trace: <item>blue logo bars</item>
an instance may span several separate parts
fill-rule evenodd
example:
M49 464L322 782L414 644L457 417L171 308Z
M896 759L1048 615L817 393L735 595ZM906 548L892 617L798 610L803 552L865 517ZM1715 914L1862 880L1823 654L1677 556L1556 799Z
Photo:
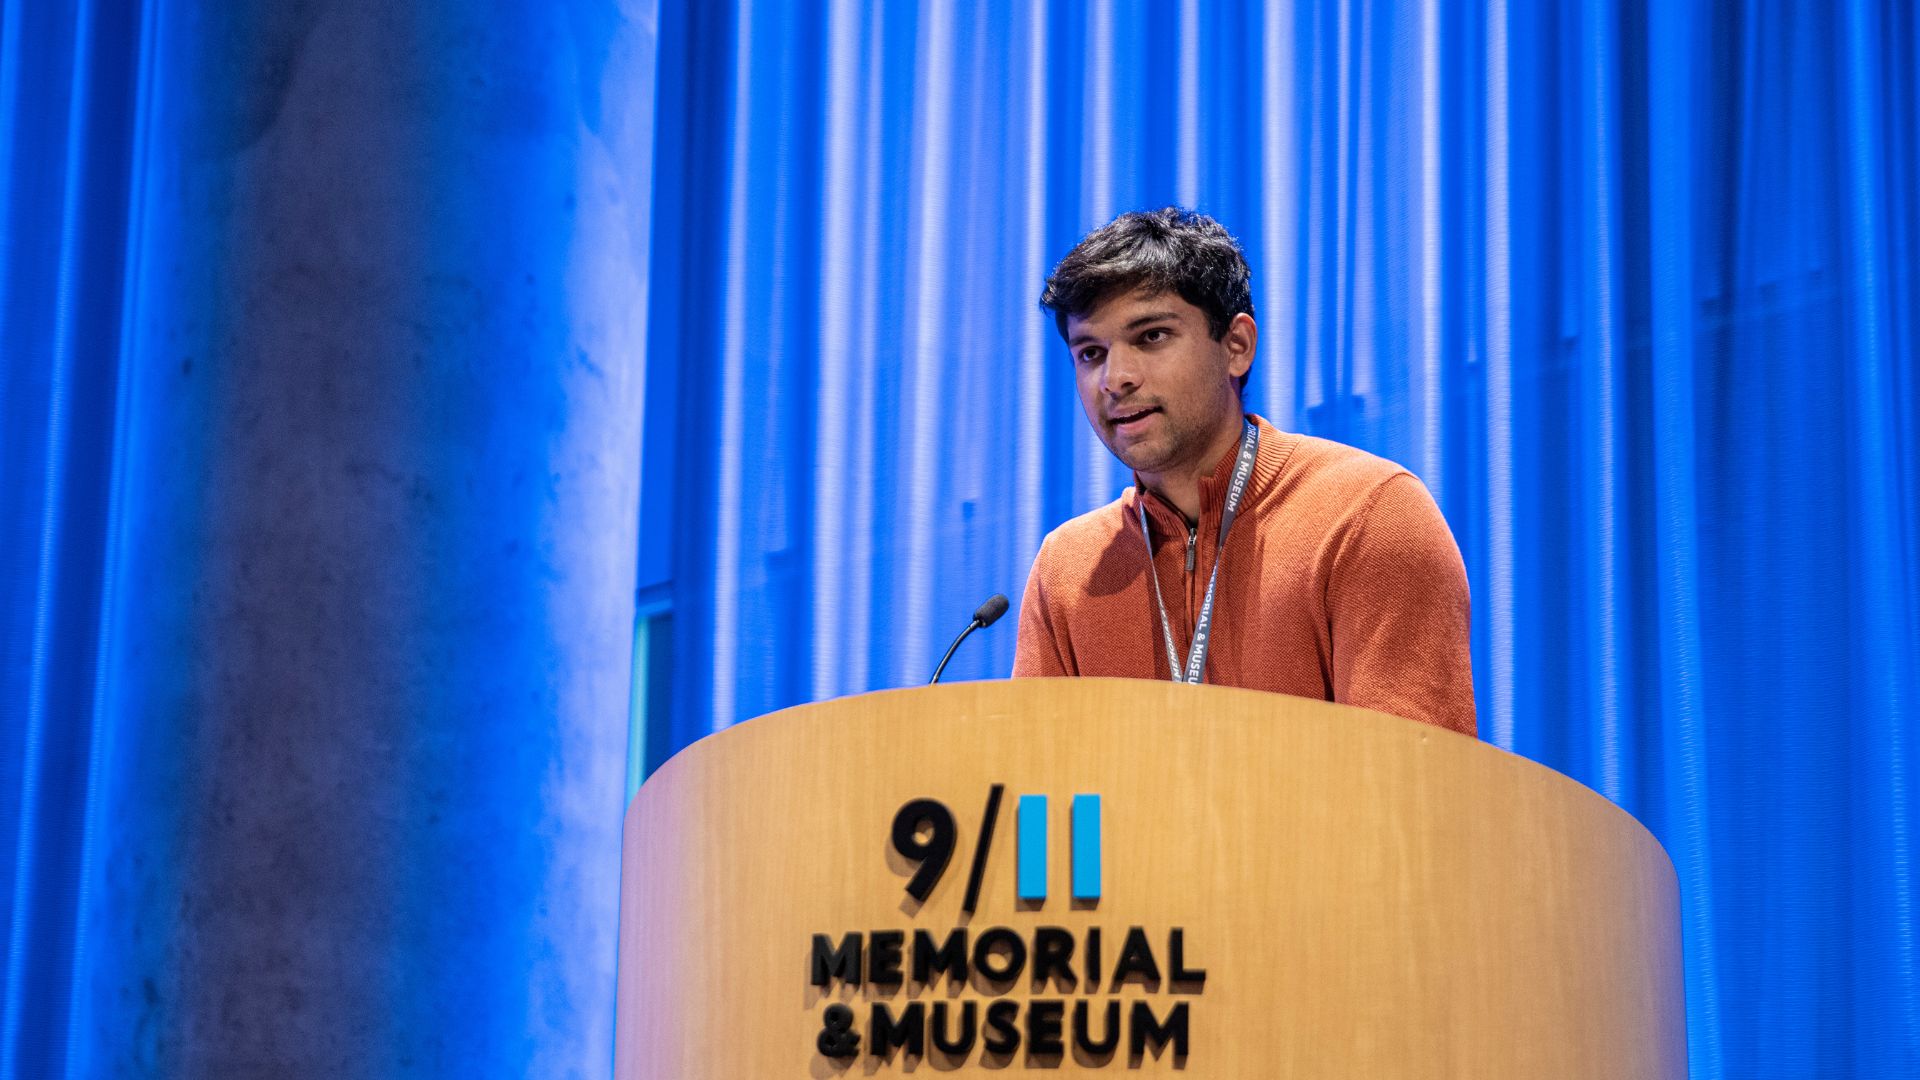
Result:
M1017 813L1017 895L1020 900L1042 901L1047 897L1048 839L1048 798L1044 795L1022 795L1019 799ZM1102 867L1101 800L1098 794L1076 794L1072 801L1071 837L1072 895L1075 900L1097 900L1101 897Z

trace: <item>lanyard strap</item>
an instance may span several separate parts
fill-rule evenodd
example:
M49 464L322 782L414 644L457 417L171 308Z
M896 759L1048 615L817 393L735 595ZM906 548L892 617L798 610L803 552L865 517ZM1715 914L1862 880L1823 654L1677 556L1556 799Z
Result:
M1219 567L1224 553L1224 545L1255 463L1259 438L1258 428L1249 420L1245 424L1221 519L1215 557L1204 599L1196 621L1185 667L1179 663L1153 559L1153 548L1143 498L1136 498L1136 506L1143 537L1149 551L1148 573L1156 605L1169 667L1173 681L1199 685L1203 681L1205 662L1210 646L1210 633Z

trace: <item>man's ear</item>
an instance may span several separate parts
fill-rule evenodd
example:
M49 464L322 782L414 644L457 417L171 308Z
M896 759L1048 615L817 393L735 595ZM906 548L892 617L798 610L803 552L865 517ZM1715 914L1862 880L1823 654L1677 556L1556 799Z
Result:
M1253 317L1243 312L1234 316L1221 340L1228 354L1228 373L1236 379L1246 375L1250 371L1257 347L1258 329Z

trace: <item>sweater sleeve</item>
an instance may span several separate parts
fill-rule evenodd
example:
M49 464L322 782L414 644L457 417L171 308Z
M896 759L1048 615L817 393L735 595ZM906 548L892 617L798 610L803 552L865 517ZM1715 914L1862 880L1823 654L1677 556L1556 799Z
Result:
M1334 700L1471 734L1476 732L1470 649L1470 598L1463 562L1447 523L1422 483L1409 473L1399 472L1379 484L1361 506L1334 553L1327 589Z
M1035 558L1022 599L1012 677L1056 677L1076 674L1067 657L1067 650L1056 634L1056 626L1062 634L1065 627L1059 625L1050 607L1044 583L1053 537L1048 534Z

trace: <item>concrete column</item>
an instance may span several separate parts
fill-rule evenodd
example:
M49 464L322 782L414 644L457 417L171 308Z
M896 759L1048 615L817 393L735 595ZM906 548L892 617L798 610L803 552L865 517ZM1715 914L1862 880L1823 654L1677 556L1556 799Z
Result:
M636 538L653 86L654 3L524 4L173 0L154 5L133 226L130 351L125 358L103 694L112 728L96 763L74 1075L567 1077L610 1072L618 859Z

